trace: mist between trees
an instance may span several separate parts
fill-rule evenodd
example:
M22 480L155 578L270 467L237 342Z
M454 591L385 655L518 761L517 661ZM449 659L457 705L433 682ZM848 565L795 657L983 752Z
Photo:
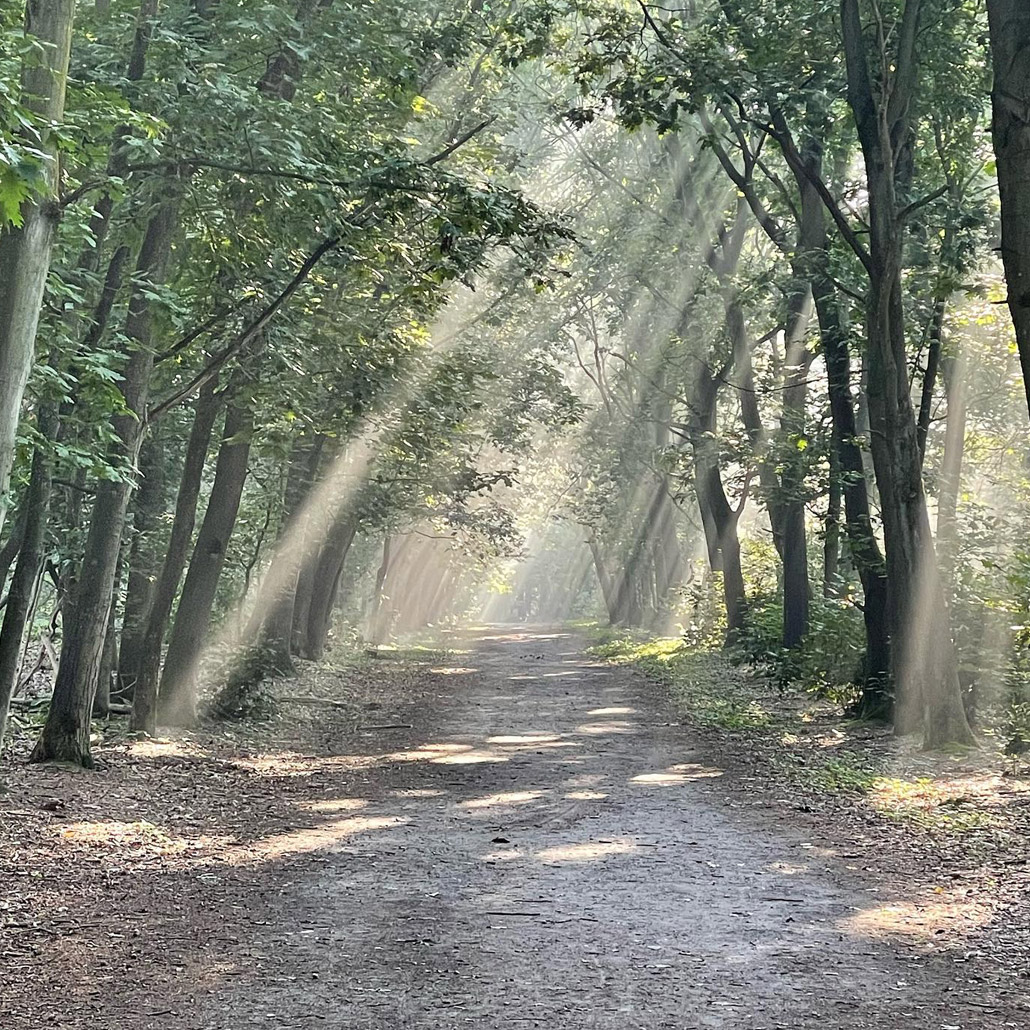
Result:
M39 731L32 758L89 764L92 719L128 716L132 731L193 724L212 695L216 714L241 715L260 707L260 683L355 637L377 644L459 620L598 620L716 647L933 745L973 743L977 725L1001 726L1018 745L1030 710L1030 562L1027 399L1030 368L1030 12L1020 0L696 0L675 8L616 0L372 4L308 0L30 0L0 13L0 472L4 481L0 711Z

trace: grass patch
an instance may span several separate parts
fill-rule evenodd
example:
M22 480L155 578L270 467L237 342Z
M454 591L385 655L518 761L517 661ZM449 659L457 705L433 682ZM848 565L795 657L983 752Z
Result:
M798 690L774 691L769 680L732 664L720 650L696 650L676 638L646 638L641 634L608 631L598 634L590 653L615 665L632 666L666 689L683 719L697 727L748 739L749 758L765 765L769 781L793 787L800 796L849 798L862 809L888 821L903 823L923 832L952 835L968 834L1000 827L999 817L953 783L927 777L891 775L897 756L882 739L867 754L856 750L856 739L867 739L868 726L845 719L837 706Z
M668 688L678 709L697 725L734 732L753 732L771 727L774 721L750 678L728 663L718 651L692 650L677 638L642 639L626 634L614 635L590 649L590 653L619 665L633 665L650 678Z

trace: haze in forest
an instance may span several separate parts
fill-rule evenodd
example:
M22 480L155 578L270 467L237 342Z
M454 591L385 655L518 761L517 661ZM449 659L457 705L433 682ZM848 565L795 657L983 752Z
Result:
M12 0L0 9L0 734L10 760L94 767L94 750L127 740L184 739L220 721L267 717L275 691L351 659L455 640L471 626L577 633L655 676L656 653L734 674L932 752L970 756L1016 775L1030 741L1030 9L1024 0L699 0L668 6L630 0L375 1L371 0Z

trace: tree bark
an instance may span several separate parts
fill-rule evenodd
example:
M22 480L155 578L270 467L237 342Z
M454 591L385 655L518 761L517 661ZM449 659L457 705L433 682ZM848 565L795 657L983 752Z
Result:
M195 414L187 444L167 550L154 588L152 601L143 631L129 728L153 734L156 728L157 700L163 642L174 602L183 573L193 532L205 463L221 401L213 381L202 390L194 406Z
M301 653L302 657L312 660L320 659L326 648L341 579L347 556L357 532L357 520L348 516L335 521L319 554L312 578L312 589L309 601Z
M36 431L47 444L37 447L33 457L29 484L22 503L24 514L21 546L10 588L0 631L0 744L2 744L10 700L17 683L23 638L44 559L44 544L52 484L52 459L47 447L56 435L59 419L57 402L51 399L41 406L37 419Z
M731 506L726 495L719 465L719 448L716 433L717 400L720 380L705 369L701 369L695 389L688 430L693 452L695 494L697 498L713 572L721 571L727 624L726 643L732 643L738 638L746 623L748 607L741 563L738 527L740 512Z
M614 590L610 575L608 571L600 545L592 534L587 541L610 625L617 625L617 613L614 603Z
M166 725L189 726L196 722L197 680L198 668L229 540L234 528L247 475L253 417L244 401L231 402L226 412L222 441L216 464L215 475L204 518L193 549L170 636L159 688L159 721Z
M1030 6L1023 0L986 0L994 68L993 105L993 136L1001 201L1001 249L1008 290L1008 305L1014 325L1027 402L1030 408L1030 28Z
M382 642L389 634L390 613L383 614L384 587L391 565L391 535L387 532L384 536L381 561L377 571L370 610L369 631L371 642L377 644Z
M50 127L63 120L75 5L74 0L27 0L25 30L42 44L42 57L33 56L24 62L21 87L22 103L39 117L40 138L32 144L43 156L42 176L46 185L41 195L22 204L20 226L6 227L0 235L0 530L6 518L6 494L14 459L16 433L22 401L32 363L38 325L55 232L60 213L57 199L59 174L58 141Z
M117 671L119 691L131 697L136 686L143 650L143 638L156 584L156 565L158 558L153 537L164 509L166 497L165 454L161 439L153 432L142 445L140 464L140 485L136 493L128 555L128 570Z
M840 521L842 501L840 460L839 451L835 440L831 439L829 462L829 480L827 498L827 509L824 522L823 563L823 597L827 599L840 597Z
M898 192L900 167L907 166L910 115L918 74L917 46L921 1L905 0L892 55L882 54L883 65L890 67L890 81L877 90L871 78L858 0L842 0L842 27L848 79L848 99L855 117L865 162L869 199L867 342L871 446L883 521L892 626L895 731L905 734L923 727L927 747L974 740L963 707L955 655L930 527L922 479L916 422L909 390L902 275L904 237Z
M69 615L49 716L31 756L31 761L65 760L89 768L93 766L90 750L90 720L108 622L122 536L132 485L128 480L104 481L98 485L80 573ZM120 386L128 413L113 418L116 440L110 460L133 467L138 459L154 355L152 336L154 307L147 296L149 284L162 281L176 228L179 205L177 198L164 200L150 221L137 259L137 285L131 295L125 333L132 349Z
M925 452L941 358L944 322L947 305L945 298L936 298L928 334L928 348L926 365L923 376L917 420L917 439L921 467L925 459Z
M956 556L957 534L956 514L961 487L961 474L965 441L967 390L967 362L965 353L956 339L949 342L949 353L942 358L942 369L947 395L947 416L943 458L940 470L937 515L937 541L940 558L946 579L952 570Z

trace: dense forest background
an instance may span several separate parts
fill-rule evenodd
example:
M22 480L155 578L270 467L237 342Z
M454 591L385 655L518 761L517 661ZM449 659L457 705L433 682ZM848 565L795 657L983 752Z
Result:
M323 656L332 640L381 643L459 620L595 620L721 648L777 678L935 745L972 743L982 728L1019 755L1030 732L1030 445L1030 12L1020 0L685 0L681 7L611 0L376 4L370 0L29 0L0 11L0 470L6 488L1 512L0 734L9 708L23 731L39 731L31 758L89 764L92 720L127 716L133 732L194 723L202 697L224 716L256 710L262 680Z

